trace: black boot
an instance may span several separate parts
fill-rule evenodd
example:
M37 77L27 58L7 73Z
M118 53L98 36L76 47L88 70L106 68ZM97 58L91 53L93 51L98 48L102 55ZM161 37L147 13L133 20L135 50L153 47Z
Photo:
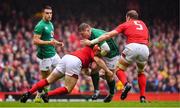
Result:
M121 100L124 100L127 96L128 93L131 89L131 85L128 83L126 83L123 91L122 92L121 96Z
M46 92L45 94L41 94L41 98L43 99L44 103L48 103L49 102L49 98Z
M140 96L140 102L142 103L146 103L146 99L145 96Z
M32 93L28 92L24 94L23 94L20 99L21 104L22 103L26 103L26 102L31 95L31 94Z
M104 98L104 102L107 103L111 102L112 98L113 100L113 95L110 94Z
M91 98L93 99L91 100L96 100L99 96L100 95L100 91L99 90L95 90L95 91Z

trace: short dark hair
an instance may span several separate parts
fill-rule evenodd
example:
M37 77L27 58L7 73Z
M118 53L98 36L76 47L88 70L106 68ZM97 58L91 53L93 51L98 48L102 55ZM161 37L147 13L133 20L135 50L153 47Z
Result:
M129 17L133 19L138 19L138 15L137 11L133 10L131 10L126 13L126 17Z
M86 23L81 23L78 28L79 33L80 32L83 31L87 28L91 26L90 25Z
M44 9L48 9L52 10L52 7L48 5L46 5L44 6L42 11L46 10Z

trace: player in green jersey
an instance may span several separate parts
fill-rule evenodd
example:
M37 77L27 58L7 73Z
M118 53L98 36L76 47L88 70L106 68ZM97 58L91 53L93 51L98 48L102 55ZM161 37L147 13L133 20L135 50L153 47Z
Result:
M40 69L42 76L43 79L47 77L50 73L51 69L56 66L60 59L60 58L56 52L55 45L63 46L63 43L58 41L54 39L53 34L54 36L54 28L52 22L51 24L52 14L52 8L49 6L45 6L43 9L43 14L42 18L35 27L34 31L33 42L37 47L37 57L39 64ZM35 102L41 102L40 94L42 91L43 90L39 90L35 98ZM42 89L46 92L48 90L46 89Z
M99 47L100 45L101 52L100 50L100 55L105 62L108 68L112 70L113 71L115 70L116 62L118 62L119 57L119 51L118 47L115 43L113 39L108 39L110 40L104 41L98 44ZM85 23L81 23L79 27L79 32L82 36L83 38L87 39L92 40L99 37L100 36L105 33L106 33L106 31L99 29L93 28L89 25ZM92 96L92 100L93 100L97 99L100 93L99 90L99 72L103 72L104 71L100 70L99 69L95 63L92 63L92 68L91 66L92 71L90 75L91 75L92 80L94 88L94 95ZM114 94L115 82L114 80L110 82L107 79L107 83L109 88L109 94L104 100L104 102L109 102L111 101Z

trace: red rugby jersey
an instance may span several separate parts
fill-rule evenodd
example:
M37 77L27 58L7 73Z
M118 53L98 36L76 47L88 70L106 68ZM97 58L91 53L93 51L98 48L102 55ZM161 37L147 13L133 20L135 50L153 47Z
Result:
M86 47L83 48L79 50L75 51L71 53L70 54L75 56L79 58L81 60L82 64L82 68L88 68L89 64L93 61L94 57L94 53L92 49L91 48L86 46Z
M149 41L148 42L149 38L149 35L148 30L144 22L140 20L129 20L131 21L124 22L124 23L119 25L115 30L119 33L123 33L127 38L126 44L127 42L127 44L132 43L139 43L148 45Z

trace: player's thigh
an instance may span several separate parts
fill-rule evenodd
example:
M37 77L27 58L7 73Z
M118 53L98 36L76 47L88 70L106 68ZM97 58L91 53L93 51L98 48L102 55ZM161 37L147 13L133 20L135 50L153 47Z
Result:
M131 63L132 62L128 62L122 55L116 65L115 71L120 70L118 69L126 70L127 68Z
M66 64L66 59L64 56L53 70L51 74L48 76L47 80L49 80L49 82L53 82L58 79L64 76L65 74L66 68L65 70Z
M148 62L136 62L136 63L138 69L138 73L140 73L144 72L145 67L147 63Z
M51 71L49 70L45 71L41 71L42 79L46 78L50 75Z
M73 89L76 84L78 79L78 75L74 75L76 74L69 76L71 75L65 75L65 86L68 90L68 93L70 93Z
M59 55L56 53L55 56L52 57L52 67L54 67L59 63L61 59Z
M117 65L119 58L120 60L120 56L116 56L112 58L103 57L103 59L105 62L107 66L110 70L115 70L116 66L116 63Z
M66 63L65 71L66 69L65 73L66 75L70 75L71 76L75 74L75 75L79 76L80 73L82 68L82 64L81 60L77 57L72 55L68 55L64 56L66 57L65 65Z
M148 61L149 53L149 48L147 46L143 44L139 44L138 51L137 49L138 54L136 58L136 61L142 64L143 64L143 63Z
M138 72L143 72L146 64L147 64L148 59L149 55L149 49L146 45L140 44L139 43L138 54L138 55L136 59L136 63L138 68Z
M56 81L64 76L64 74L60 72L55 68L51 74L47 77L47 80L49 84L56 82Z
M136 49L136 44L135 43L131 43L131 44L126 45L124 50L122 51L121 58L124 58L126 62L130 63L129 64L133 62L135 60L137 53L135 49Z
M45 72L49 70L51 70L51 65L52 63L51 58L47 58L43 59L37 58L37 60L39 64L40 71L44 71Z

